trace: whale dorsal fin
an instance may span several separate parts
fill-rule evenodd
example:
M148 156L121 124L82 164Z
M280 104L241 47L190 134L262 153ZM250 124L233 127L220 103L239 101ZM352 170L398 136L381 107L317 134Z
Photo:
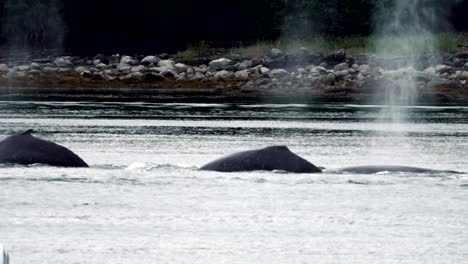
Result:
M18 133L17 135L28 136L26 135L30 135L35 132L34 131L33 129L32 129L28 129L30 130L27 130L23 132Z
M265 150L273 150L280 151L278 150L285 151L290 151L288 147L284 145L278 145L274 146L266 147Z

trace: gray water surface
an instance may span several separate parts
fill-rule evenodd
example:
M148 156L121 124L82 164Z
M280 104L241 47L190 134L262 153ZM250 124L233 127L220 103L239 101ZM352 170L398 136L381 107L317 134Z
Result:
M416 107L407 109L409 116L407 124L393 125L378 117L382 107L376 106L319 104L315 105L254 104L250 103L222 104L86 102L0 102L0 139L14 132L34 128L37 136L67 146L90 164L90 169L71 169L42 166L0 166L0 241L9 249L12 263L249 263L468 263L468 174L436 174L382 173L371 175L345 174L293 174L274 172L222 173L197 171L199 166L228 153L273 145L286 145L293 151L317 165L332 169L356 165L379 164L418 166L441 170L468 171L468 107Z

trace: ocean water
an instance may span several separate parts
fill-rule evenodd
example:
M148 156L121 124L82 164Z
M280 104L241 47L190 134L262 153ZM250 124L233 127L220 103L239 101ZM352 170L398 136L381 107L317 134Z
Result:
M370 105L316 104L262 104L244 103L214 104L123 102L17 102L0 102L0 139L14 132L34 128L37 136L66 146L82 157L92 167L84 169L56 168L41 165L25 166L0 165L0 242L10 251L11 264L118 263L468 263L468 174L437 173L433 174L387 173L368 175L332 173L333 169L355 165L384 164L417 166L435 169L468 172L468 107L458 106L407 108L407 123L395 125L379 117L382 107ZM277 172L222 173L197 171L198 167L225 154L273 145L287 145L293 152L330 171L322 174L293 174Z

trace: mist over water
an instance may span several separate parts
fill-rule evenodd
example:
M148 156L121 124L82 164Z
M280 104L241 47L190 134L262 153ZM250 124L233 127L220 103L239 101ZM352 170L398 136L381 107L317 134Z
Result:
M431 0L395 0L390 2L380 4L375 13L375 40L374 47L379 64L382 68L383 79L376 89L383 90L384 100L385 105L376 121L382 127L381 132L376 135L370 151L375 163L404 163L409 156L418 155L409 143L405 128L411 120L408 119L408 107L418 103L418 71L424 69L424 62L429 60L435 64L439 58L436 46L435 32L447 27L440 4ZM393 134L391 141L387 134Z

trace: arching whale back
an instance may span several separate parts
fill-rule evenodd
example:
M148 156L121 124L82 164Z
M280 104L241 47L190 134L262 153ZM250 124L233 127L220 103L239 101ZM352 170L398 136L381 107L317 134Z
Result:
M218 159L205 165L199 169L203 170L225 172L232 172L249 171L264 170L269 171L278 170L282 170L295 173L317 173L322 171L311 163L304 159L293 153L285 146L272 146L261 149L238 152Z
M41 164L64 167L88 167L88 165L77 155L68 149L55 143L40 139L32 136L33 130L27 130L27 131L14 134L6 138L0 142L0 163L18 164L22 165Z
M415 167L407 166L383 165L370 165L368 166L359 166L343 168L338 170L338 172L345 173L368 174L375 174L381 172L397 172L418 173L462 173L457 171L445 170L435 170L424 168Z

